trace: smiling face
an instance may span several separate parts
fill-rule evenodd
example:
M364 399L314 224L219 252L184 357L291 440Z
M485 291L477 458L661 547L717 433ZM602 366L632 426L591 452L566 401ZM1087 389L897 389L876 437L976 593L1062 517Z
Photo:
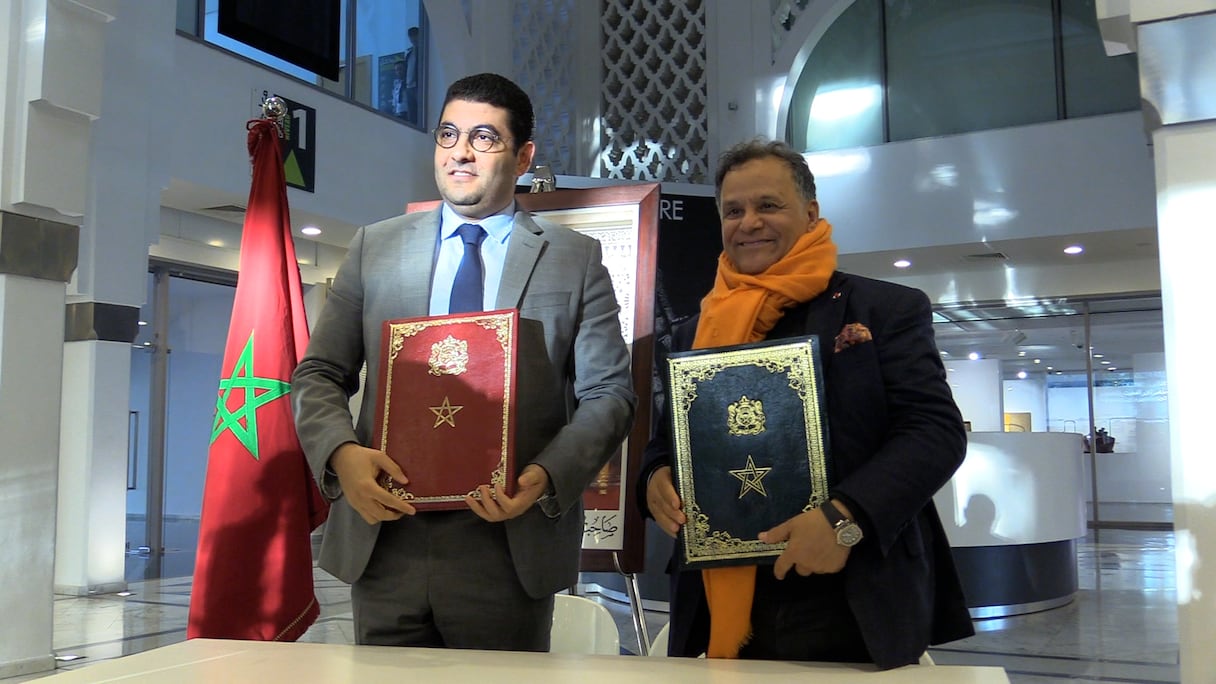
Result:
M747 274L760 274L781 259L804 233L809 232L818 220L818 201L804 199L799 192L788 165L778 157L764 157L748 161L727 172L722 182L720 196L720 210L723 245L726 254L739 272Z
M456 145L450 148L435 147L434 161L436 184L441 195L457 214L469 219L482 219L506 207L512 201L516 181L531 165L535 147L530 141L520 145L511 136L508 110L488 104L463 100L452 100L445 106L439 125L451 125L462 131ZM506 145L501 151L477 152L469 143L467 132L475 128L485 128L504 138Z

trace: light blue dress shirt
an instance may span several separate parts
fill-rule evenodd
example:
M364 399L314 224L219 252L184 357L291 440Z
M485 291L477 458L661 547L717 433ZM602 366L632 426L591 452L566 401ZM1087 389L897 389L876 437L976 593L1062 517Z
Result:
M464 223L479 223L487 234L480 247L483 270L483 310L494 310L512 228L515 205L513 201L509 206L497 213L479 221L469 221L457 215L445 202L442 206L439 247L432 279L429 309L430 316L448 314L453 282L464 253L464 243L455 230Z

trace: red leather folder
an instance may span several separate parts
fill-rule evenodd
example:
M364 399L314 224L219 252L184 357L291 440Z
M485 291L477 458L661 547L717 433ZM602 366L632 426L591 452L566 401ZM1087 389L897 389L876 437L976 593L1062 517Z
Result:
M402 469L410 482L403 486L382 472L380 484L421 510L465 509L465 496L478 497L477 486L501 484L509 497L515 495L514 422L519 313L515 309L383 321L374 448L384 450Z

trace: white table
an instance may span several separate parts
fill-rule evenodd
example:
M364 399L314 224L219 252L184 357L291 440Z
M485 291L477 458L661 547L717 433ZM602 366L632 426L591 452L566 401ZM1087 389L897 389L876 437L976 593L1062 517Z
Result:
M490 682L524 682L606 684L654 681L666 684L745 684L786 683L796 679L824 684L846 684L863 681L869 684L907 684L926 681L938 684L1009 684L1002 667L912 666L876 673L872 667L769 661L736 661L636 656L589 656L488 651L403 648L302 643L280 643L195 639L60 673L36 681L51 684L121 682L125 684L151 683L196 684L276 684L416 681L449 684L486 684Z

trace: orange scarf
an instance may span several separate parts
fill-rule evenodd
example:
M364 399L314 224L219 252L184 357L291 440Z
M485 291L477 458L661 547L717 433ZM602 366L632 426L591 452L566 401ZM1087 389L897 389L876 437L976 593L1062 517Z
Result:
M702 301L700 317L693 344L694 349L739 344L763 340L788 308L813 299L825 290L837 264L837 246L831 241L832 226L822 218L808 232L800 237L783 257L760 274L750 275L738 272L725 253L720 254L714 287ZM712 658L736 658L751 636L750 614L754 595L756 565L708 569L701 572L711 617L708 656Z

